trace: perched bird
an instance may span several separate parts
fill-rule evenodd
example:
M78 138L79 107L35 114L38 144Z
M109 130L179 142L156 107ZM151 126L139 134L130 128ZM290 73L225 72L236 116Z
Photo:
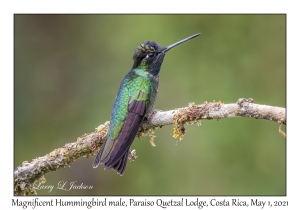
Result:
M95 158L93 165L95 169L100 164L105 164L104 169L105 170L112 168L120 175L124 174L127 162L130 147L139 129L144 118L150 114L157 96L159 81L159 74L166 52L178 45L201 34L196 34L166 47L159 46L156 42L147 41L142 43L135 49L133 57L134 63L132 69L127 74L122 81L115 100L111 114L110 120L110 124L105 141L99 151Z

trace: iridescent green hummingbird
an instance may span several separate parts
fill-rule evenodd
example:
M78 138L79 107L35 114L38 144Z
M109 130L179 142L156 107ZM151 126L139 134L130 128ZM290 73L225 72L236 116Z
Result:
M114 103L110 119L110 124L105 141L101 147L94 161L93 166L95 168L99 166L99 164L105 164L104 169L105 170L112 168L120 175L124 174L127 162L130 147L139 129L144 118L148 117L151 112L157 96L159 81L159 74L166 52L178 45L200 35L199 33L182 40L166 47L159 46L156 42L147 41L142 43L135 49L133 57L134 63L132 69L127 74L122 81L116 97Z

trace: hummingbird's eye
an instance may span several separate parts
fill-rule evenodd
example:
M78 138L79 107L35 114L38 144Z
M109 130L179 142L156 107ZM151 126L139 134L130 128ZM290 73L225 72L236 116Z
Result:
M148 58L152 58L156 55L154 53L150 52L149 52L146 57Z

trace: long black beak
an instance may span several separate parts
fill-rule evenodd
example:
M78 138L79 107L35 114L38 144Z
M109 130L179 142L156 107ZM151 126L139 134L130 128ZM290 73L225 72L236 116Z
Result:
M162 51L163 52L165 53L174 47L189 40L194 38L202 34L200 33L193 35L189 37L177 42L166 47L167 48Z

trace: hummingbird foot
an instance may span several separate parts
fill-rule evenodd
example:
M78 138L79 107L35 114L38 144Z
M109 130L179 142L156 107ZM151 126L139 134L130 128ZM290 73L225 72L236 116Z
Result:
M154 109L153 111L146 116L144 117L143 122L139 129L139 131L137 137L140 138L141 136L145 136L145 132L147 133L150 126L149 126L152 119L155 115L157 112L162 111L158 109Z
M151 113L149 113L147 117L144 118L144 121L146 121L150 122L157 112L162 111L158 109L154 109Z

